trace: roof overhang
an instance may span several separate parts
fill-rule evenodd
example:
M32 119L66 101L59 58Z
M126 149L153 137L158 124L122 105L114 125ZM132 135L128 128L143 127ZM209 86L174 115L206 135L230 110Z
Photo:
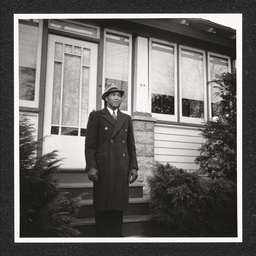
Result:
M147 26L152 27L166 31L171 32L205 41L232 48L236 48L236 30L207 20L194 18L183 19L177 19L127 19L128 21Z

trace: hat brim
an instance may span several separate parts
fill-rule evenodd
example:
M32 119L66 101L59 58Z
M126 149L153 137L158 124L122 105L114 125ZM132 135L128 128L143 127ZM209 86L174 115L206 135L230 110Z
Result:
M115 92L119 92L121 95L122 98L124 94L124 91L120 90L116 89L118 90L113 90L105 92L102 96L102 100L105 100L105 96L106 97L111 93Z

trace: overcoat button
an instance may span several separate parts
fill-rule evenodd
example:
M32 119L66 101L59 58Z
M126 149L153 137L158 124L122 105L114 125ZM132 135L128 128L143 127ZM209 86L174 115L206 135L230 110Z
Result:
M123 154L123 157L125 157L125 154Z
M125 144L125 142L126 141L122 140L122 143Z
M113 143L113 139L111 139L111 143Z
M125 129L125 132L127 132L127 129Z
M108 127L105 127L105 130L108 130Z

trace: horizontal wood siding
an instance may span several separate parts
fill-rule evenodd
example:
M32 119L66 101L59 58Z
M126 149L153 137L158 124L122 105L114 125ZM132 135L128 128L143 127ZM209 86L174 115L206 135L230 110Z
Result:
M168 125L155 124L155 160L164 163L169 163L174 166L188 170L192 171L196 171L199 166L194 163L195 157L199 155L199 149L204 141L203 137L201 136L198 128Z

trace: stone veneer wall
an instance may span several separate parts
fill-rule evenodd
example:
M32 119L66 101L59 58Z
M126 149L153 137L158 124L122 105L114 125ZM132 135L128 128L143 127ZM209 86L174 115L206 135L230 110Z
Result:
M154 164L154 125L157 119L153 118L152 118L150 114L143 113L141 114L136 112L132 117L133 121L134 137L135 137L136 147L137 158L138 162L139 170L138 174L139 176L137 181L141 182L145 182L145 191L146 193L148 187L147 184L147 177L151 175L152 173L152 168Z

